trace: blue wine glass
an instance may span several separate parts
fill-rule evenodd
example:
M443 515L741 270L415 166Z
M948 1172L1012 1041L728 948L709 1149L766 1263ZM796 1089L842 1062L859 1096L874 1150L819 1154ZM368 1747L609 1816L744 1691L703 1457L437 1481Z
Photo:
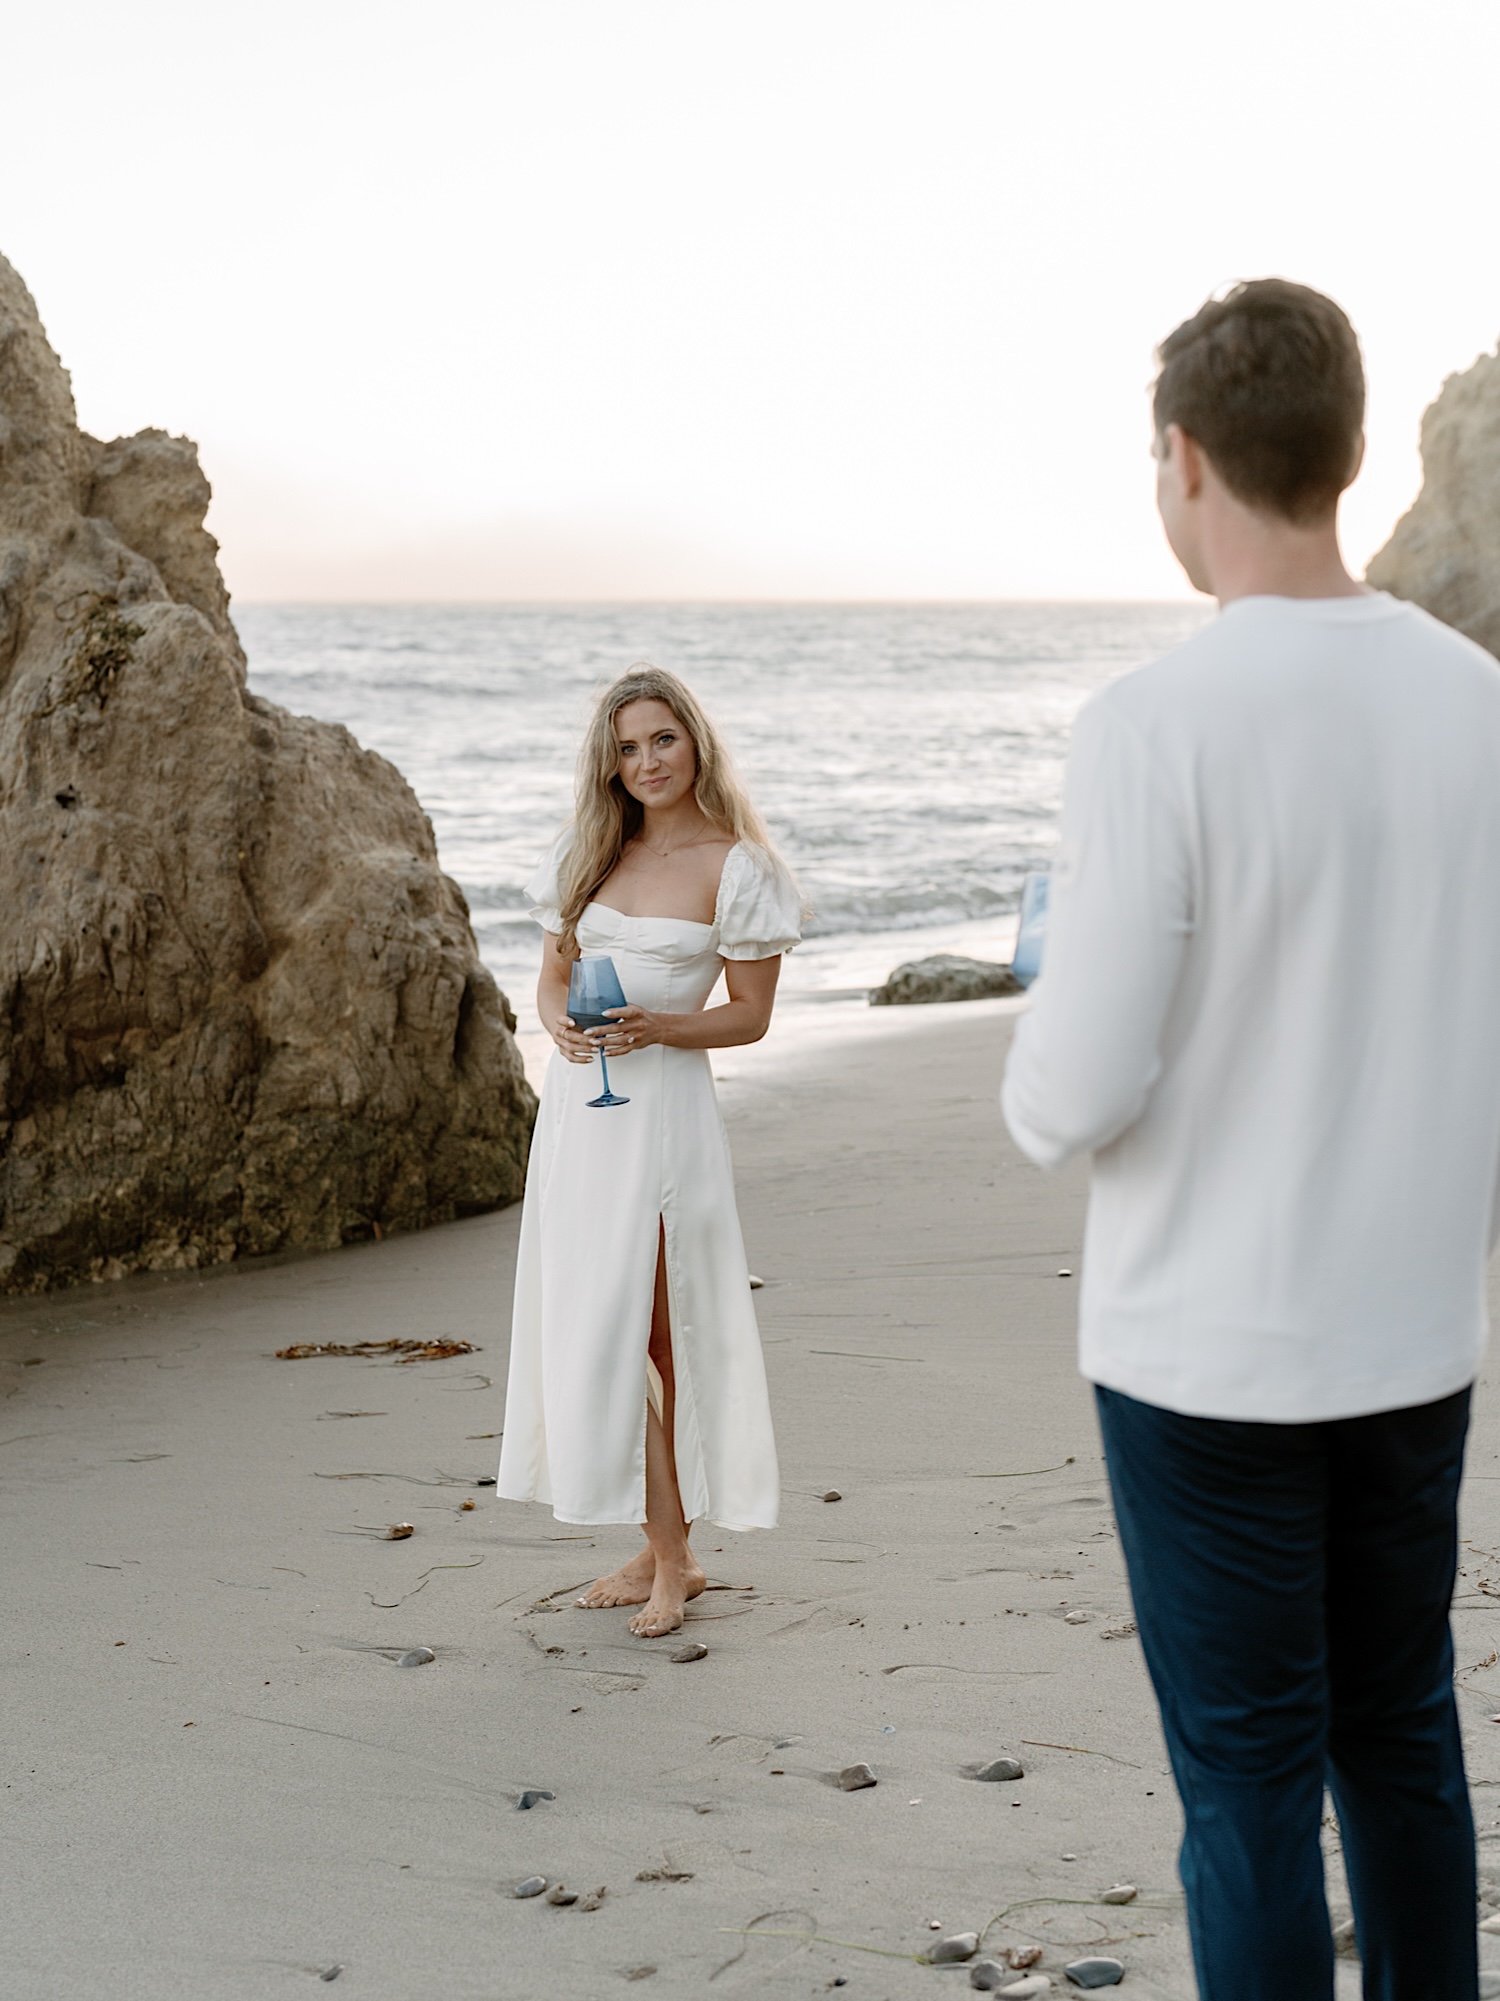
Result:
M625 1008L626 1002L612 958L605 954L575 959L570 970L568 1012L575 1026L583 1030L614 1027L607 1010ZM601 1044L599 1049L604 1089L602 1095L587 1102L591 1109L630 1103L628 1098L611 1092L604 1051Z

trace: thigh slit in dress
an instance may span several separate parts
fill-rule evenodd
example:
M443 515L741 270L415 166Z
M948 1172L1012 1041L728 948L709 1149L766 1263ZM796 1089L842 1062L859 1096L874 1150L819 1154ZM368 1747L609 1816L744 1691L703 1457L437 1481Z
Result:
M610 1060L611 1084L629 1105L593 1109L601 1073L553 1054L544 1081L528 1172L518 1254L505 1420L497 1490L501 1498L547 1502L560 1522L595 1525L644 1522L646 1415L652 1370L648 1353L658 1247L664 1246L670 1339L675 1381L673 1443L684 1516L735 1530L775 1525L780 1487L764 1367L735 1199L730 1155L707 1052L656 1046ZM627 916L599 902L588 905L577 929L581 950L612 956L627 999L654 1011L685 1014L703 1008L727 960L775 957L797 942L801 909L790 878L760 851L741 842L727 854L713 923ZM556 883L569 836L562 836L530 885L533 917L554 934L560 927Z

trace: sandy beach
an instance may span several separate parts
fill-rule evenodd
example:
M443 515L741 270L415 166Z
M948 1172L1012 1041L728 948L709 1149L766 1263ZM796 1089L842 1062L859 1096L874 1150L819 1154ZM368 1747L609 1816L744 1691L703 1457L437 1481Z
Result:
M968 1970L920 1963L939 1936L976 1930L993 1957L1038 1946L1055 1989L1081 1954L1117 1955L1129 1992L1185 1998L1193 1992L1174 1861L1178 1818L1117 1552L1089 1397L1072 1363L1084 1176L1041 1177L1008 1144L994 1103L1012 1004L898 1011L824 1010L799 1034L718 1059L778 1426L785 1500L776 1534L698 1538L712 1584L679 1636L646 1644L628 1636L625 1613L574 1610L571 1592L634 1547L625 1531L581 1531L493 1497L518 1209L326 1256L91 1287L0 1309L0 1462L9 1548L5 1661L10 1728L0 1989L22 2001L278 1996L323 1983L381 2001L612 1994L903 1997L970 1991ZM1499 1908L1500 1424L1482 1391L1470 1461L1456 1635L1486 1903ZM274 1359L284 1344L417 1337L469 1340L479 1352L443 1360ZM572 1906L512 1895L533 1874L582 1894ZM979 1784L962 1767L1009 1755L1022 1779ZM844 1793L832 1776L864 1760L878 1785ZM1340 1994L1359 1991L1356 1961L1342 1958Z

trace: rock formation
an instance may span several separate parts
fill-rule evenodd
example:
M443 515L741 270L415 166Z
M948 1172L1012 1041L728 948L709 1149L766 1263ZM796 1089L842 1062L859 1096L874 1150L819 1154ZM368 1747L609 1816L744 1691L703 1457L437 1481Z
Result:
M870 1005L904 1005L962 1001L1018 994L1023 990L1008 966L950 954L937 954L897 967L884 985L869 992Z
M13 269L0 259L0 1290L23 1291L136 1269L190 1267L279 1248L320 1248L507 1203L520 1195L533 1110L504 997L479 962L462 894L439 870L431 826L399 772L338 727L291 715L252 695L204 516L210 493L191 444L154 430L103 446L78 430L68 380Z
M1391 539L1369 565L1368 582L1418 604L1494 652L1500 652L1500 354L1481 356L1467 371L1449 377L1422 420L1423 487L1414 505L1398 523Z

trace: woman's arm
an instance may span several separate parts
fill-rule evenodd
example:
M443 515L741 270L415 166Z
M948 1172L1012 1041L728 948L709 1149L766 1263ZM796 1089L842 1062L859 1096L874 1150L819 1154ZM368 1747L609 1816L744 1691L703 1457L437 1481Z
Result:
M618 1025L609 1031L594 1031L595 1037L603 1037L606 1055L620 1055L655 1044L686 1049L707 1049L745 1045L762 1039L770 1023L781 964L780 954L762 960L726 960L724 977L729 999L717 1007L686 1014L659 1013L634 1006L610 1011Z
M582 1064L592 1061L594 1045L588 1037L572 1026L567 1010L571 962L564 958L558 950L559 938L554 934L544 932L542 962L536 996L538 1013L542 1024L567 1060Z

